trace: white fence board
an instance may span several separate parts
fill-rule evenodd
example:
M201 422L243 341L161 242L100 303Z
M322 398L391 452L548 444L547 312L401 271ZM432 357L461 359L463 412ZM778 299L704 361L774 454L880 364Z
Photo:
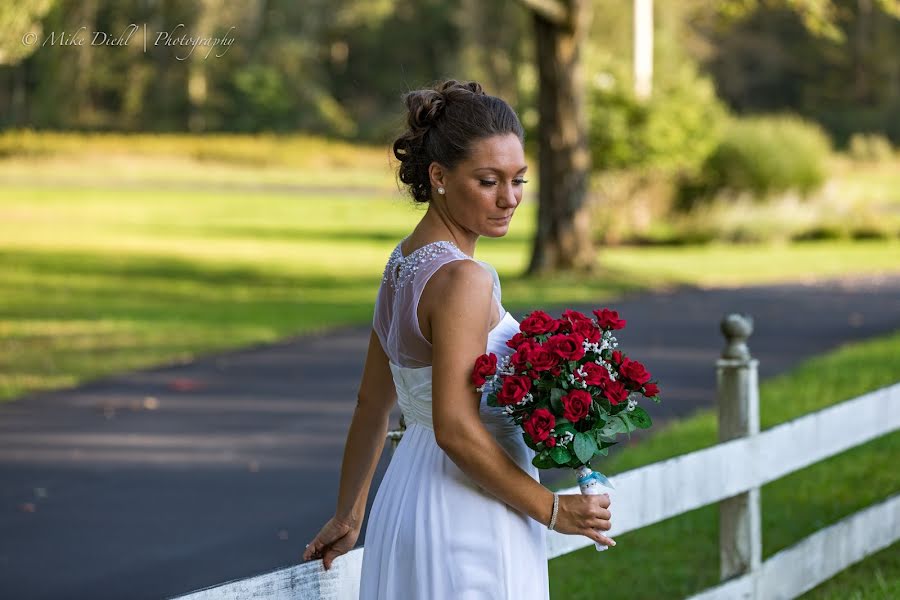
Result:
M900 428L900 384L895 384L773 427L754 436L737 439L622 473L610 479L616 489L603 491L610 493L613 529L608 532L611 537L646 526L757 487ZM593 544L587 537L548 532L548 549L552 558ZM570 487L560 493L579 493L578 487Z
M180 596L176 600L358 600L363 548L357 548L337 558L332 564L332 568L327 571L323 568L321 560L312 561L245 579L229 582Z
M756 597L775 600L793 598L813 588L869 555L889 546L900 538L900 493L855 513L832 525L819 530L790 547L776 553L763 563L759 571L729 581L689 598L689 600L728 600L740 598L752 598L755 586Z

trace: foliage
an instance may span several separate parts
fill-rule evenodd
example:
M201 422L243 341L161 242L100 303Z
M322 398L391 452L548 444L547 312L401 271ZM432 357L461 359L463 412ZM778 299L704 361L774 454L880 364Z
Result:
M885 136L878 134L870 134L858 133L851 136L848 149L850 155L854 160L862 162L884 162L893 158L894 150L890 142Z
M590 145L595 168L602 169L633 167L646 167L666 170L696 169L717 144L727 113L716 97L711 81L698 73L691 63L683 63L677 71L658 83L651 98L646 102L638 99L621 71L604 72L594 77L589 93Z
M699 200L707 200L719 191L750 192L757 200L764 200L774 193L795 190L805 195L817 189L825 180L826 164L831 150L829 138L819 126L790 115L748 117L733 120L726 129L723 139L703 164L701 172L697 178L685 180L678 203L679 208L689 208Z
M700 38L704 40L703 51L696 54L715 79L718 92L732 109L743 114L754 113L793 112L818 122L827 129L838 146L843 147L851 135L860 131L879 132L900 144L900 87L896 86L900 48L900 3L895 0L859 2L855 0L734 0L730 5L741 5L735 15L703 14L694 19ZM809 20L822 22L822 27L813 26ZM824 28L837 35L822 34Z

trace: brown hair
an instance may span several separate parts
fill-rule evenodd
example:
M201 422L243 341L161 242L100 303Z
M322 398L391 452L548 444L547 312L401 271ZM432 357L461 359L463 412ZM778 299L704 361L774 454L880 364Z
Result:
M494 135L514 133L524 144L524 130L514 110L502 99L486 94L480 84L474 81L464 82L451 79L426 88L408 92L402 97L408 109L407 130L393 142L393 155L401 161L398 171L399 179L408 186L410 193L416 202L428 202L431 197L429 166L434 160L450 170L468 157L474 142Z

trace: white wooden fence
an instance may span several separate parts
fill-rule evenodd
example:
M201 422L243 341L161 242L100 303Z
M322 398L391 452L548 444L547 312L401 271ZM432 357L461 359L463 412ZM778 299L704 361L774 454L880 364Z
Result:
M610 478L616 488L609 491L614 511L612 537L638 529L714 502L720 502L720 584L690 598L696 600L748 598L765 599L796 597L870 554L889 546L900 537L900 493L820 530L762 562L759 489L764 484L900 428L900 382L759 432L757 360L750 357L745 341L752 331L752 319L745 315L729 315L721 324L729 344L717 364L720 444L619 474ZM248 600L259 597L271 600L357 600L363 548L358 548L336 559L328 572L323 569L321 559L197 591L175 600ZM588 538L547 531L550 559L594 544ZM579 493L577 486L560 493ZM627 552L626 546L611 551Z

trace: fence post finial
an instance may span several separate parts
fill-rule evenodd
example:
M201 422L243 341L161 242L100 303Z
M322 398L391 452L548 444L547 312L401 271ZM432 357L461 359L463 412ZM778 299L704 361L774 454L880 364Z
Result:
M727 340L727 344L722 354L722 358L733 359L750 359L751 357L746 341L753 332L753 319L751 315L745 314L732 313L723 318L721 325L721 330Z

